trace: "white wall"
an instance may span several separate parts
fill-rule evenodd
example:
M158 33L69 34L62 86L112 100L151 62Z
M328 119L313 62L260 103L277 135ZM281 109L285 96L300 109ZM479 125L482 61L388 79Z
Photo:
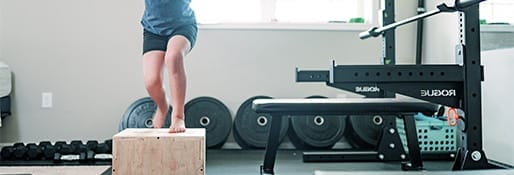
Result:
M457 22L458 18L457 13L445 13L430 17L424 20L424 42L423 59L423 63L434 64L448 64L455 63L454 49L459 40L458 39L458 24ZM427 11L436 9L435 7L443 2L449 5L453 5L454 0L431 0L426 2Z
M396 50L397 64L415 64L416 44L416 27L417 29L416 23L412 23L396 28ZM396 22L407 18L416 15L417 1L413 1L395 0L395 12ZM377 40L381 40L380 38Z
M139 21L143 8L143 1L114 0L110 1L93 0L83 1L52 0L42 1L18 0L2 0L0 4L2 15L0 21L4 27L0 34L4 36L0 42L4 61L11 66L14 75L13 108L13 115L4 121L4 127L0 129L0 142L85 139L105 139L111 137L116 131L121 116L130 103L140 97L146 96L142 81L141 58L141 29ZM187 100L200 96L213 96L223 101L234 115L241 102L254 95L267 95L277 97L303 97L315 94L330 96L337 96L344 92L327 87L322 83L294 83L294 67L321 69L328 69L331 58L339 64L379 64L381 54L381 39L358 40L356 31L270 30L258 30L200 29L196 46L186 61L188 80ZM414 26L398 29L397 63L414 63ZM397 2L397 19L415 14L415 2ZM54 107L50 109L41 109L41 92L52 92L54 96Z
M3 13L2 7L0 7L0 61L4 60L2 58L3 42L2 43L3 39L3 23L2 19Z
M142 1L70 1L60 0L40 1L18 0L5 0L0 2L2 8L3 42L3 59L12 68L14 81L13 100L13 116L4 119L4 127L0 129L0 142L49 140L78 138L87 139L105 139L114 133L121 114L130 102L145 94L141 85L140 54L140 28L137 20L142 11ZM54 108L48 109L41 109L41 92L52 92L54 96Z
M514 120L512 116L512 110L514 107L514 93L511 92L514 88L514 82L511 77L514 73L514 48L509 49L495 50L482 52L482 62L485 67L485 80L482 85L482 105L483 109L482 114L483 135L484 149L489 159L500 161L511 165L514 164L514 140L509 137Z

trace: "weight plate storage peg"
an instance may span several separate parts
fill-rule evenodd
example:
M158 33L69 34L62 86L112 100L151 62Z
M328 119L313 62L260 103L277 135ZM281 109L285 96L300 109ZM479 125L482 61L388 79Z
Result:
M215 98L211 97L198 97L193 99L186 103L185 108L185 123L187 128L205 128L206 132L206 146L209 148L218 148L222 146L225 142L230 134L232 122L232 118L230 112L226 106L219 100Z
M157 107L153 100L149 97L144 97L137 100L129 106L123 115L119 125L119 132L127 128L153 128L153 124L152 119L157 108ZM171 125L171 120L170 116L171 116L172 107L170 105L163 128L167 128Z
M271 99L271 97L265 96L256 96L248 99L242 103L238 109L236 116L234 120L234 138L239 145L244 149L264 149L266 146L268 140L271 123L271 115L266 113L256 113L252 108L252 104L254 100L259 99ZM288 117L285 116L278 118L282 120L279 138L280 143L285 137L289 126Z

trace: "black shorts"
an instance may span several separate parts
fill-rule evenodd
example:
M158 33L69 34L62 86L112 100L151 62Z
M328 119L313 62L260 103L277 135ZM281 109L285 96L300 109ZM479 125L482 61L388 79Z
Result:
M180 35L186 37L189 41L191 45L191 50L194 46L196 41L197 32L198 30L196 24L192 24L194 25L186 25L176 28L171 35L165 36L155 34L146 30L144 30L143 35L143 54L149 51L155 50L166 51L167 49L168 42L170 38L176 35Z

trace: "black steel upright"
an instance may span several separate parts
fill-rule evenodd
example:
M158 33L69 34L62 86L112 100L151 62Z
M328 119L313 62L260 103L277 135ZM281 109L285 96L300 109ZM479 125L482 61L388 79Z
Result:
M391 29L393 30L386 31L382 36L383 43L382 64L385 65L393 65L396 63L395 44L395 29ZM383 0L381 5L385 8L382 9L382 20L383 26L391 24L395 22L395 0Z
M380 62L384 65L392 65L396 64L396 46L395 29L390 29L392 30L387 31L382 35L383 45L382 52L383 50L382 57L382 62ZM383 26L391 24L395 22L395 0L383 0L382 2L382 6L384 7L382 11L382 20ZM381 93L379 97L384 98L393 98L395 97L395 93L389 91L381 90L380 93Z
M464 97L462 100L462 108L466 114L465 127L465 135L464 133L461 139L463 144L458 153L457 159L453 168L457 170L460 169L482 169L488 165L486 156L483 150L482 133L482 124L481 95L481 81L483 81L483 69L481 65L480 50L480 36L479 13L479 4L475 4L459 12L460 40L461 47L456 52L462 54L464 67Z
M422 56L423 30L423 23L424 23L423 19L419 19L417 23L417 32L416 51L416 64L418 65L422 64ZM426 12L425 5L425 0L418 0L418 4L417 13L418 15Z

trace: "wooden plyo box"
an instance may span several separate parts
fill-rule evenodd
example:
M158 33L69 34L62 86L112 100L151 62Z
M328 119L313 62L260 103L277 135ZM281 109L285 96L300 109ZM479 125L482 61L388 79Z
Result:
M169 129L135 129L129 128L113 136L113 144L112 175L123 175L205 175L205 129L201 128L189 128L183 133L168 133Z

